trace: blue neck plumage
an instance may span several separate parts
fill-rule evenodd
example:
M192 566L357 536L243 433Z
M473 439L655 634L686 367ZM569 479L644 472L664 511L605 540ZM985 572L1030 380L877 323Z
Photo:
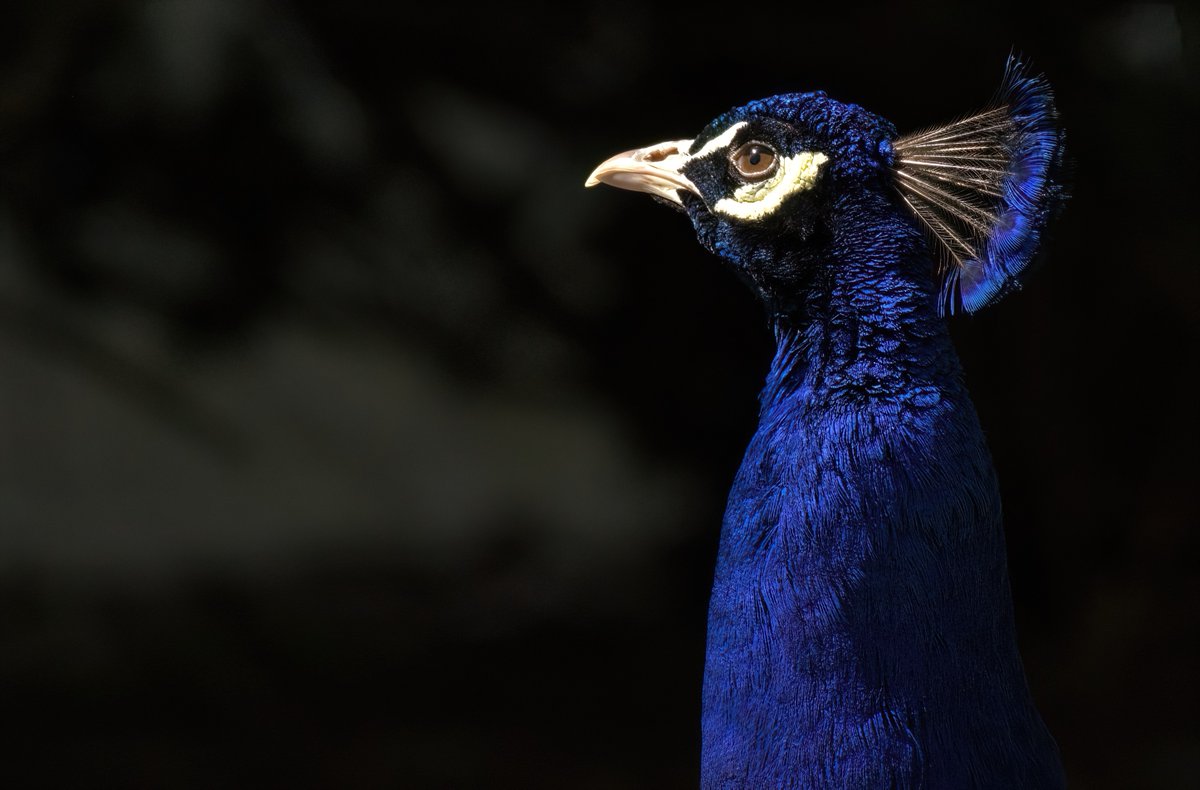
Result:
M761 420L732 488L724 523L710 608L704 691L702 784L705 788L879 786L967 787L981 769L997 777L997 787L1042 786L1025 780L1058 769L1053 746L1027 696L1012 623L998 493L989 456L944 323L937 313L933 265L918 231L880 202L843 226L866 230L831 242L814 265L784 267L808 273L785 300L765 292L779 344L763 395ZM1019 765L1004 763L1015 739L1033 760ZM998 717L1008 723L1003 732L993 732ZM909 769L938 772L914 778Z
M872 229L843 236L834 235L829 245L788 267L806 272L802 281L789 283L787 296L773 294L769 285L761 290L773 321L777 350L762 396L764 408L779 406L780 398L793 397L799 406L826 406L892 399L901 402L919 399L931 389L959 385L960 370L944 321L936 311L938 292L931 257L919 231L884 199L871 204L845 207L840 227Z

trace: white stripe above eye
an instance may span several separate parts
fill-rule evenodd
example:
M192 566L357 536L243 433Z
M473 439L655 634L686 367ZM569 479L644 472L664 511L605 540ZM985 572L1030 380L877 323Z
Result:
M737 188L732 197L719 199L713 207L715 211L730 217L745 220L759 220L776 211L786 198L793 194L811 189L816 182L820 166L829 160L825 154L818 152L802 152L789 157L782 157L776 173L773 177L763 182L746 184Z
M707 156L730 145L738 132L747 125L747 121L741 121L731 126L719 135L711 139L704 144L699 151L690 154L690 158L695 159Z

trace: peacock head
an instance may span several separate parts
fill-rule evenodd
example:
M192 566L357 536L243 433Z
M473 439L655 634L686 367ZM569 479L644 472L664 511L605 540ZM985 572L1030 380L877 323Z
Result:
M713 120L694 139L665 142L618 154L601 164L588 179L588 186L603 183L648 194L687 213L703 245L734 266L743 277L760 290L774 292L787 287L829 242L836 223L838 205L872 192L884 194L889 188L895 130L889 122L857 106L832 100L822 92L779 95L735 108Z
M1011 58L999 99L987 110L939 128L899 138L892 123L856 105L833 100L822 92L782 94L734 108L712 121L693 139L669 141L624 152L604 161L589 177L585 185L604 184L646 193L688 214L704 247L729 262L764 298L792 292L819 270L845 260L847 244L859 250L884 247L922 226L933 240L938 260L930 260L929 277L941 276L942 311L975 311L1020 286L1020 275L1038 247L1040 231L1062 193L1055 177L1062 158L1062 144L1049 87L1042 78L1029 76L1017 58Z

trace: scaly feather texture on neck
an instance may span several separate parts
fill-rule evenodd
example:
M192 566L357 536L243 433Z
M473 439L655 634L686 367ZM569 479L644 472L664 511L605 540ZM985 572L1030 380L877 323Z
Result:
M761 420L730 492L711 601L704 689L702 781L703 788L1055 788L1063 784L1056 748L1031 703L1015 643L998 491L988 452L943 321L937 314L938 291L927 248L915 224L883 196L839 204L837 228L848 229L822 249L834 265L793 267L813 274L795 285L787 302L771 304L779 347L762 396Z

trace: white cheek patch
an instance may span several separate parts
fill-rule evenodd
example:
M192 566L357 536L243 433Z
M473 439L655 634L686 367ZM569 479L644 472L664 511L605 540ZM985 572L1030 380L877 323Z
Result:
M815 185L821 165L828 161L828 156L819 152L802 152L793 156L781 158L778 168L774 176L763 182L746 184L737 188L731 198L723 198L717 201L713 208L717 212L733 218L744 220L759 220L775 212L788 196L811 189Z

